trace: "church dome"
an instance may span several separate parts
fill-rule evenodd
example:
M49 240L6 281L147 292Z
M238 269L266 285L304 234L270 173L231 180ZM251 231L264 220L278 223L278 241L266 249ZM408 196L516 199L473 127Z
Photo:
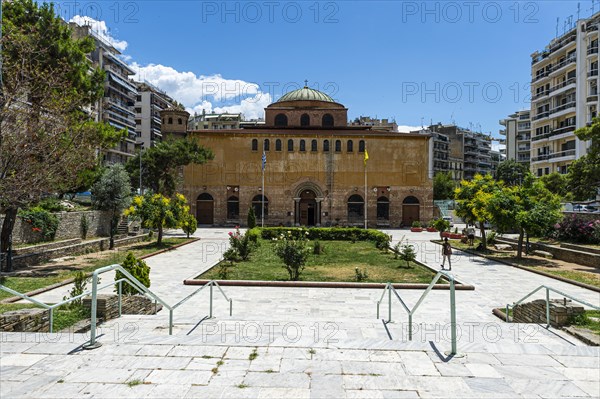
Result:
M335 103L335 101L328 95L320 91L304 86L303 88L292 91L287 93L280 98L276 103L290 101L317 101L330 102Z

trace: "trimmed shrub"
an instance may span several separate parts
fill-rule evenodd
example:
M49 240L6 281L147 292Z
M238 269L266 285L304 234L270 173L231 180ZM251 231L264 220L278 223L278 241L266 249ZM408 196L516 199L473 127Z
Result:
M252 229L256 227L256 217L253 206L252 208L251 206L248 211L247 218L247 222L249 230L250 229Z
M141 283L146 287L150 287L150 267L141 259L136 258L130 251L121 266ZM122 283L122 293L129 295L133 295L138 293L138 291L127 283ZM115 277L115 281L125 278L124 274L117 269Z
M551 234L552 237L557 239L579 243L587 243L600 244L600 220L598 219L591 221L580 218L578 215L571 214L565 216L561 222L554 225L554 230Z
M356 228L335 227L327 228L296 228L276 227L260 228L259 230L263 239L268 240L276 239L282 236L289 236L294 239L305 238L310 240L331 241L350 241L353 239L360 241L373 241L378 249L387 249L390 241L390 236L382 232L375 230Z

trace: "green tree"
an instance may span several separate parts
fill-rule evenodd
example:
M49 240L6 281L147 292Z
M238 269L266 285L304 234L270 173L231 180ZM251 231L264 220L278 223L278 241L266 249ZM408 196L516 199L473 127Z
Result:
M600 191L600 118L595 117L590 125L576 130L575 135L581 140L587 141L591 140L587 154L572 163L569 168L568 179L568 187L576 200L586 200L595 197Z
M140 218L144 227L158 230L157 245L162 245L163 228L179 228L184 220L185 215L189 213L189 206L187 205L185 197L181 194L175 194L173 198L169 198L159 194L148 192L141 196L134 197L132 204L125 212L125 214Z
M481 242L484 249L487 247L486 237L484 223L490 220L491 216L488 210L487 205L489 200L493 194L502 184L495 181L490 174L484 176L477 174L472 181L461 181L460 187L455 190L456 207L455 214L463 219L468 223L478 223L480 228L482 237Z
M454 199L454 192L456 185L452 178L452 174L449 172L445 173L441 172L435 174L433 181L433 190L434 200L439 200Z
M175 193L180 173L182 167L191 164L202 164L214 157L212 151L201 146L197 142L185 139L175 139L161 142L155 146L147 149L141 154L142 184L146 187L150 188L154 193L158 193L170 197ZM138 154L127 162L126 169L130 175L133 187L139 186L140 160L140 154Z
M550 192L559 196L567 200L570 200L572 196L568 189L568 179L567 175L561 174L557 172L554 172L547 175L541 176L539 179Z
M90 121L89 114L84 111L89 105L102 98L104 74L99 68L93 68L86 55L95 49L91 37L79 40L72 38L70 26L57 16L51 4L40 4L31 0L3 1L2 30L2 82L0 100L0 210L6 214L2 227L0 252L7 250L18 210L38 201L45 194L60 191L61 187L73 186L79 172L96 164L98 149L110 147L120 140L122 133L107 125Z
M131 188L128 175L122 164L115 164L106 169L101 177L92 188L92 203L95 208L110 213L110 249L114 249L114 237L117 231L118 224L122 213L131 203Z
M525 164L517 162L513 159L507 159L507 160L500 162L498 166L494 176L497 181L503 181L505 185L512 186L520 184L526 177L530 173L528 168Z
M493 222L501 232L516 228L519 233L517 256L518 260L522 257L523 241L525 236L543 234L562 218L560 197L546 189L541 181L529 176L520 186L502 187L495 191L487 202L488 211Z
M248 210L247 219L248 229L252 229L252 228L256 227L256 217L255 212L253 207L251 205Z
M197 221L195 217L192 214L188 213L189 214L185 215L181 226L183 230L186 234L188 239L197 229Z

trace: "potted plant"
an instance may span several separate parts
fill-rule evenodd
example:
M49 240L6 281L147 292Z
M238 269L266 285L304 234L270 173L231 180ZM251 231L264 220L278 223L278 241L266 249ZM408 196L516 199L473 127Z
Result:
M435 226L435 220L431 220L427 228L425 229L429 232L437 232L438 230Z
M458 233L458 228L455 228L454 232L450 234L450 239L460 239L464 236L462 234Z
M442 218L440 218L433 221L433 226L434 226L436 230L440 232L440 236L441 238L450 236L448 231L450 227L450 223L449 221Z
M421 223L419 221L415 221L412 223L411 232L422 232L423 230Z

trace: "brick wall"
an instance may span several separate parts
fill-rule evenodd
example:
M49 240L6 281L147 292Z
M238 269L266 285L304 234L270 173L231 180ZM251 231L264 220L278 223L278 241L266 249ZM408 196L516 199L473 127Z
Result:
M122 314L137 314L150 315L155 314L162 309L162 304L157 304L155 308L154 301L144 296L138 295L122 295ZM99 294L97 297L97 317L106 320L118 318L118 296L109 294ZM87 297L83 299L83 305L88 311L91 311L91 297Z
M546 323L546 301L542 299L534 300L534 301L516 306L513 310L513 322L522 323ZM550 324L554 327L558 327L567 325L570 318L584 312L584 308L578 305L574 305L570 300L550 300Z

